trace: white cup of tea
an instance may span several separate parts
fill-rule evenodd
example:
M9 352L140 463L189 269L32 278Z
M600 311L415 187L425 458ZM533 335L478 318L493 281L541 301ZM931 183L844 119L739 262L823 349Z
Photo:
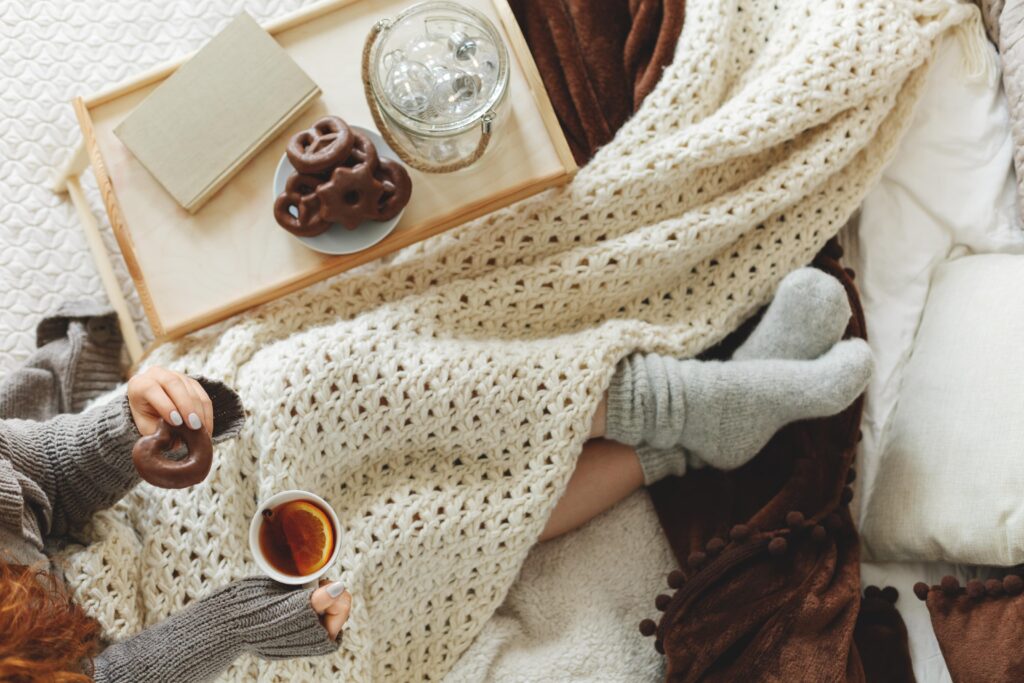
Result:
M298 585L314 582L326 573L337 559L341 544L341 529L338 517L332 507L321 497L303 490L288 490L273 495L259 505L250 523L249 536L250 550L258 566L268 577L285 584Z

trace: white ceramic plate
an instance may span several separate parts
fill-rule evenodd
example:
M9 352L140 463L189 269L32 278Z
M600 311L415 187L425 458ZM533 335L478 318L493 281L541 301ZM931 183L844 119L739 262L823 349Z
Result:
M352 231L339 224L335 223L325 232L313 237L293 236L311 249L329 255L339 255L355 253L377 244L392 232L404 213L404 209L394 218L386 222L372 221L365 221ZM286 154L283 154L275 172L273 194L275 198L283 193L287 179L295 171ZM382 138L376 132L357 126L352 126L353 130L359 131L368 137L376 147L379 157L387 158L403 163Z

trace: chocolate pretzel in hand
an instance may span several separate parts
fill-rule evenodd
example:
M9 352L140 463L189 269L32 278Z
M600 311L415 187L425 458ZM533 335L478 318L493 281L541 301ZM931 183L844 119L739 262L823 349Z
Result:
M154 433L139 439L132 450L133 463L141 478L154 486L171 489L185 488L203 482L212 467L212 441L210 435L203 429L193 430L182 427L173 427L163 420L160 420ZM183 458L177 459L170 457L182 444L187 447L187 453Z

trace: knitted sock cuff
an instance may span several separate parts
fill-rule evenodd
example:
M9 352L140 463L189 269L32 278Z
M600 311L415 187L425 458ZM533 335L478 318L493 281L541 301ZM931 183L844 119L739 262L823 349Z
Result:
M685 474L687 469L687 455L682 448L658 448L647 445L636 446L636 451L644 477L644 484L648 486L653 484L668 476L681 476Z
M644 443L660 448L671 448L679 445L686 414L686 377L689 364L700 361L682 361L652 353L635 353L620 362L609 386L605 436L621 443L634 446Z
M640 360L640 354L634 354L619 361L608 389L605 436L609 439L628 445L636 446L643 441L644 425L642 396L644 391L646 374L643 369L634 367Z

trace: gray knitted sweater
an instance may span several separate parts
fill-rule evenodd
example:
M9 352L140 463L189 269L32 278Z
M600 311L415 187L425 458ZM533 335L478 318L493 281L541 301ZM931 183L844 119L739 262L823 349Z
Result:
M82 413L57 415L45 421L0 418L0 559L12 563L51 567L43 551L46 541L57 539L87 522L94 513L113 504L139 482L130 454L138 435L125 397ZM106 648L95 660L94 680L105 683L117 681L182 682L210 680L246 651L268 659L328 654L337 650L310 604L310 590L295 590L263 578L247 578L223 588L134 637ZM81 386L94 391L98 374L110 374L109 363L98 362L104 337L89 333L88 326L101 329L94 316L73 322L66 338L56 339L57 349L44 347L31 362L0 382L0 407L14 405L39 418L48 410L35 404L73 404ZM245 418L239 396L221 383L199 378L214 404L215 442L235 436ZM62 362L40 364L39 357L48 354L60 357ZM58 400L44 387L65 387Z

